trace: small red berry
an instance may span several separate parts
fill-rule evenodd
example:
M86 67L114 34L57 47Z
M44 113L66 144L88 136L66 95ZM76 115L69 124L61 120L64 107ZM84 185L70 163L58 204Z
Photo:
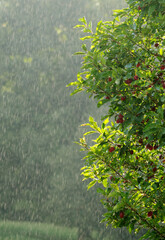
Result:
M112 181L113 180L113 176L110 176L110 180Z
M126 100L126 96L121 96L121 100L124 101Z
M132 79L129 79L125 80L126 85L127 84L130 84L132 81Z
M119 118L115 121L118 123L123 123L124 122L123 118Z
M133 85L134 88L140 87L137 85Z
M130 154L132 155L133 154L133 150L130 150Z
M165 83L162 83L162 86L165 90Z
M138 10L141 10L141 8L142 7L138 6Z
M146 147L147 149L152 150L154 149L153 146L152 146L149 144L147 144Z
M137 68L140 67L141 64L139 62L136 66Z
M150 109L153 111L155 111L156 110L155 106Z
M109 82L113 80L112 79L110 76L108 79Z
M119 118L123 118L123 115L121 114L118 115Z
M160 68L162 70L164 70L165 69L165 65L161 65Z
M147 179L149 180L150 179L154 177L154 175L150 175Z
M116 150L115 149L114 147L110 147L109 150L110 153Z
M153 146L151 146L150 145L149 150L153 150Z
M154 212L150 211L148 213L148 217L152 217L153 213Z
M157 75L160 77L164 74L161 72Z
M157 167L155 167L152 169L154 173L157 171Z
M120 118L120 123L123 123L124 122L123 118Z
M122 210L119 215L121 217L119 218L124 218L124 212Z
M138 80L138 76L136 74L134 77L134 80Z
M154 46L157 47L160 45L157 43L156 42Z
M143 139L140 139L139 142L141 144L143 144Z
M118 119L117 118L116 123L120 123L120 119Z
M155 150L160 146L156 145L154 146L154 150Z
M106 99L110 99L110 97L108 96L106 96Z

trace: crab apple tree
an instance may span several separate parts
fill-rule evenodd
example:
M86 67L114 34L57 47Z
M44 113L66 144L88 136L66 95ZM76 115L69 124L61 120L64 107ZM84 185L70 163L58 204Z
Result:
M141 239L165 239L165 159L165 82L164 78L165 74L165 58L164 54L165 40L164 29L165 31L165 6L162 0L127 0L128 6L126 9L114 11L114 17L113 21L99 22L94 33L90 24L88 24L85 18L80 19L81 24L76 26L81 28L87 34L81 40L91 42L87 45L83 42L82 51L76 54L84 54L83 59L81 72L77 74L77 80L69 85L77 86L73 94L81 91L85 91L95 98L99 108L105 104L109 107L102 118L102 123L100 127L91 116L88 124L82 124L93 129L85 133L79 144L86 153L84 164L82 171L84 179L90 179L89 188L96 184L100 186L97 191L103 196L102 203L106 210L103 220L109 225L116 227L126 227L131 231L138 231L142 228L147 230ZM98 133L97 137L93 139L94 145L89 141L87 134Z

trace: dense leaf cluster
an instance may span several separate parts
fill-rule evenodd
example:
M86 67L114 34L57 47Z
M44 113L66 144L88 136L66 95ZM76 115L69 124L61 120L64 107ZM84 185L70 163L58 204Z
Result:
M85 90L97 99L99 107L105 104L109 106L109 112L103 116L104 121L100 128L91 116L88 124L93 130L85 133L79 144L88 152L86 156L86 166L82 169L85 180L90 178L89 188L98 182L104 187L97 190L104 196L102 202L107 210L104 220L115 227L127 226L130 232L133 230L137 231L141 228L149 229L143 238L158 239L164 239L165 235L164 223L165 209L164 175L165 153L165 82L164 78L165 68L165 58L164 54L165 38L164 34L165 26L165 8L164 1L156 1L152 0L136 1L130 0L128 3L128 8L114 12L114 20L105 22L100 21L94 34L92 30L91 25L87 23L85 18L80 19L82 25L76 25L88 34L82 40L91 40L91 46L89 50L86 44L82 45L82 52L76 54L84 54L82 66L82 70L77 76L77 81L70 84L78 86L73 93ZM86 140L85 135L98 132L99 136L94 140L95 144L90 146ZM109 118L114 119L109 123Z

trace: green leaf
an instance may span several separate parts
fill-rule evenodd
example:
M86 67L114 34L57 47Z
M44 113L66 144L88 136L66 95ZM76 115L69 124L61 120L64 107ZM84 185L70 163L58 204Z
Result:
M91 36L86 36L79 39L83 41L85 40L90 39L93 37ZM88 31L87 30L87 32L88 32Z
M85 136L91 134L96 133L96 131L90 131L88 132L87 132L83 135Z
M156 7L156 5L152 5L154 6L149 7L149 11L148 12L149 16L155 11Z
M112 187L115 191L119 192L119 186L117 184L111 183L111 189Z
M71 96L79 92L83 91L83 88L78 88L80 89L76 89L70 94Z
M101 188L97 188L97 192L103 194L101 195L105 195L105 190L104 190Z
M77 25L75 26L73 27L75 28L84 28L84 25Z
M109 122L109 118L108 118L104 120L104 124L107 125Z
M130 223L132 224L129 224L128 229L130 234L134 229L134 223Z
M98 180L95 180L91 181L88 185L88 190L92 187L94 186L97 181Z
M120 196L119 195L119 193L115 191L111 191L108 195L108 197L112 197L112 198Z
M124 204L122 201L120 202L119 202L114 206L113 210L116 212L117 212L123 208Z
M79 18L79 21L85 24L86 26L87 24L87 22L85 17L81 18Z
M102 182L103 186L106 188L107 188L108 184L107 178L106 180L105 178Z
M159 54L162 55L163 55L163 49L162 47L159 51Z
M77 81L69 83L66 87L73 86L77 85L79 83Z
M74 53L74 55L83 55L87 53L84 52L78 52Z
M87 49L86 44L83 44L82 47L83 50L86 51L87 51Z

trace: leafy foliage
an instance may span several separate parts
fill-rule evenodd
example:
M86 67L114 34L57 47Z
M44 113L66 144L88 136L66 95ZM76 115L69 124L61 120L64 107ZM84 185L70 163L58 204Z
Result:
M140 1L128 0L128 8L121 10L114 11L114 20L98 23L94 34L90 23L89 25L85 18L79 20L82 23L76 26L88 34L82 40L90 40L90 46L89 51L87 45L83 43L82 48L84 56L83 57L82 70L77 76L77 81L71 84L77 87L73 93L81 91L86 91L92 95L97 99L99 107L105 104L109 106L108 113L103 116L102 120L104 120L100 128L91 116L88 123L83 125L92 128L80 141L80 145L87 151L85 166L82 168L84 179L91 179L88 189L97 183L103 186L97 190L103 195L102 202L106 209L106 213L103 220L115 227L120 227L127 226L130 232L133 230L136 232L143 228L149 230L141 239L165 239L164 219L165 213L165 194L164 190L165 182L164 174L165 154L165 82L164 78L165 66L164 48L165 44L165 38L164 34L165 26L165 8L164 1L146 0ZM99 136L92 140L96 143L91 146L86 139L86 135L95 133ZM113 121L108 121L110 117Z

